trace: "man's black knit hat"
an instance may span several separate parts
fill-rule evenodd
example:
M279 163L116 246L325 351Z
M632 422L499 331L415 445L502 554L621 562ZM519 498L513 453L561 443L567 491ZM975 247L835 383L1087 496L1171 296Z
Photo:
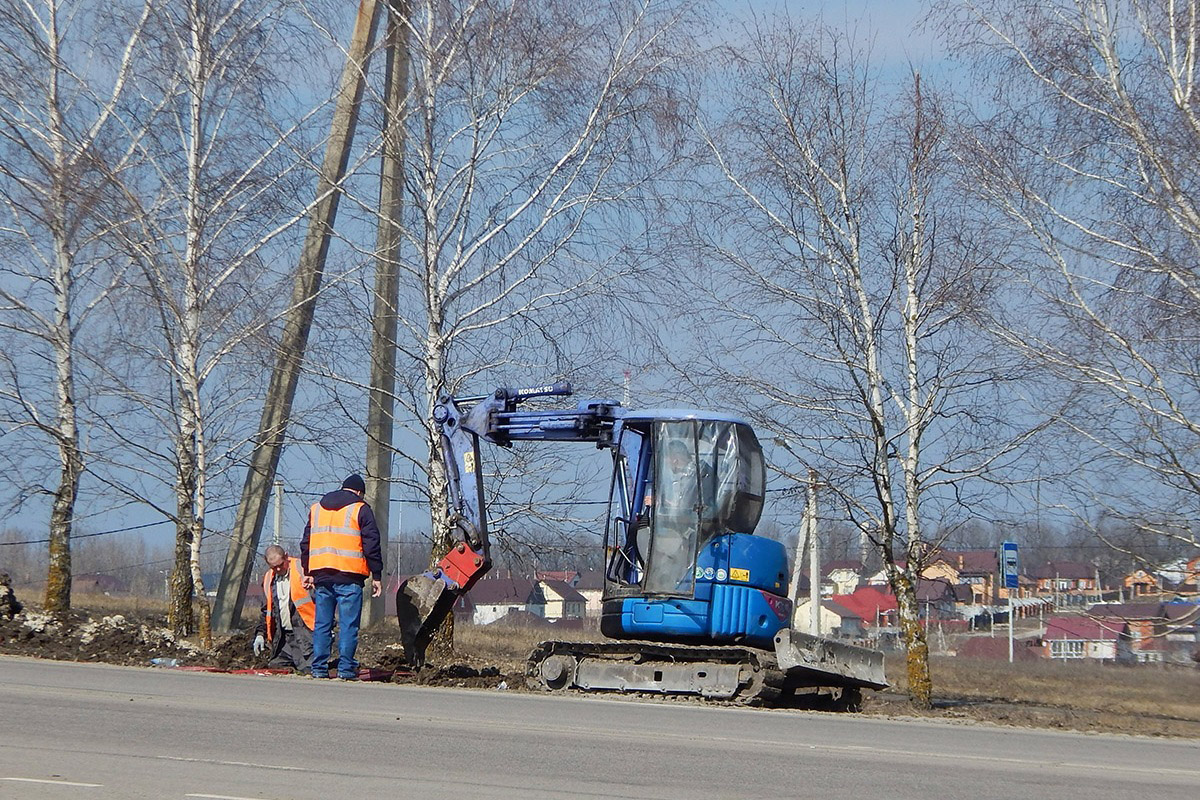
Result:
M362 476L356 473L349 476L342 482L342 488L354 491L360 493L365 493L365 482Z

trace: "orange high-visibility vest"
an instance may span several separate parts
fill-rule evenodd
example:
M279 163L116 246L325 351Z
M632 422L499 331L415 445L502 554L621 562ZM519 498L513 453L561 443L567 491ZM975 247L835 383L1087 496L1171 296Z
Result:
M336 510L324 509L319 502L313 504L310 510L310 532L308 570L310 574L322 569L332 569L347 573L365 576L370 574L363 548L361 532L358 521L359 512L364 503L358 502Z
M303 576L297 559L289 557L289 574L290 598L303 622L310 631L314 628L315 620L315 606L307 591L302 584ZM269 567L263 579L263 586L266 602L266 637L268 641L273 641L273 607L276 594L273 589L273 571ZM281 608L281 614L291 612Z

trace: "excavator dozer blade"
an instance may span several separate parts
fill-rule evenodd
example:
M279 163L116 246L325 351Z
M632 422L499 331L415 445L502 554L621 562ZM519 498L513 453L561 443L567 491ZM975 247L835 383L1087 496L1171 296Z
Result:
M786 628L777 632L775 640L776 657L779 668L785 671L790 681L798 685L835 686L846 688L868 688L878 690L887 687L883 653L877 650L844 643Z
M396 605L402 643L406 660L413 668L419 668L425 664L425 652L434 634L452 608L456 594L448 589L444 581L422 573L405 580L397 590Z

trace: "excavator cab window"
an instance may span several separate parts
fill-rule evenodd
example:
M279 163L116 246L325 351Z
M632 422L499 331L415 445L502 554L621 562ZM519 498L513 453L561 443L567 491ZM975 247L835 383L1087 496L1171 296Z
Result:
M650 526L650 486L648 482L651 438L649 426L633 424L623 427L617 447L613 451L613 471L609 505L609 519L605 534L606 586L611 589L640 591L649 546Z
M648 421L642 429L628 425L616 454L609 535L609 579L620 585L639 588L645 594L693 596L697 553L712 537L731 532L752 533L762 511L765 476L761 450L750 427L731 421L685 419Z

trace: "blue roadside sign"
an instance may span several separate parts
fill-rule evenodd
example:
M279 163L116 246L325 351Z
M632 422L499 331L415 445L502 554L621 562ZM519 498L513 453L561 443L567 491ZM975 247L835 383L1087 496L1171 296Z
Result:
M1014 542L1003 542L1001 552L1001 567L1003 579L1003 584L1005 588L1018 588L1018 545Z

